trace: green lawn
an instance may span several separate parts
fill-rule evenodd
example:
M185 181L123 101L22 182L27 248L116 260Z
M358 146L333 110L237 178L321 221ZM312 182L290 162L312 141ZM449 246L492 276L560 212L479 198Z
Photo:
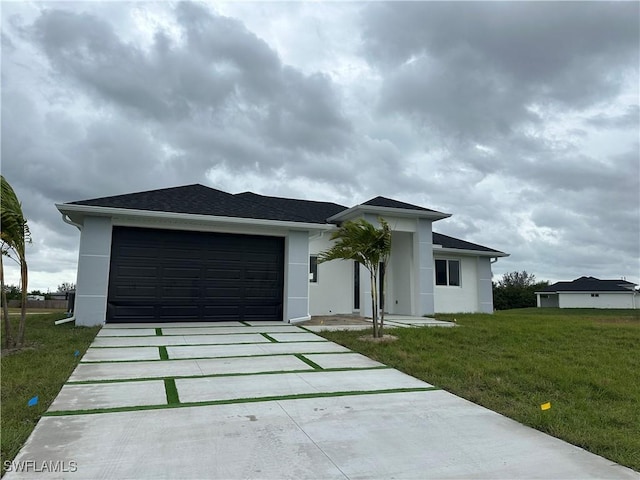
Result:
M399 339L392 343L374 343L357 340L364 333L351 331L323 332L322 336L469 400L554 436L614 461L640 471L640 310L567 310L534 308L498 312L493 315L477 314L435 315L437 319L448 320L456 319L459 328L402 328L391 331ZM551 401L552 408L542 412L540 405Z
M73 322L55 326L54 321L65 317L64 312L50 314L32 314L27 317L26 334L26 347L18 352L5 352L3 343L1 366L1 458L4 472L4 462L12 460L26 440L40 418L54 399L97 333L99 328L89 328L75 327ZM31 407L27 406L28 400L37 395L39 399L38 404ZM17 318L12 314L12 322L17 324ZM4 334L4 321L1 329ZM73 355L78 350L79 356Z

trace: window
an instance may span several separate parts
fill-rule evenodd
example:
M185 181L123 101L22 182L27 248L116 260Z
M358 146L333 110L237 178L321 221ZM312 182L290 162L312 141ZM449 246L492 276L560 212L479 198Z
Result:
M443 286L460 286L460 264L459 260L451 260L435 259L435 269L436 285Z
M310 256L309 269L309 282L312 283L317 283L318 281L318 257L316 256Z

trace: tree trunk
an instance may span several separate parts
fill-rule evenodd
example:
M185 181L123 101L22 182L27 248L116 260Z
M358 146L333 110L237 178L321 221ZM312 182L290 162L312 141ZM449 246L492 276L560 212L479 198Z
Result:
M371 292L372 311L373 333L373 337L378 339L378 329L377 310L376 287L376 276L373 270L370 270Z
M7 348L14 348L14 341L12 335L12 330L10 322L9 314L4 281L3 261L0 253L0 281L1 293L2 311L4 319L5 337L5 344Z
M382 306L380 313L380 322L379 333L380 337L384 337L384 324L386 300L386 293L387 271L387 265L388 261L385 259L382 263L384 270L382 277L381 296L380 303Z
M24 343L25 330L26 322L26 307L27 299L28 277L27 278L28 273L26 259L22 258L21 261L21 283L22 287L21 306L21 314L18 331L18 337L16 343L16 347L22 347Z

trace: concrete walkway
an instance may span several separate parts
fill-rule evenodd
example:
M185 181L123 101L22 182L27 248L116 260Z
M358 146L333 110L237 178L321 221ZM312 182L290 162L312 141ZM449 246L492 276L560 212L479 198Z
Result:
M580 478L640 479L638 473L522 425L324 339L301 328L280 323L249 323L108 325L103 328L15 460L5 479L30 478L152 479L163 478L198 479L282 478L311 479L410 478Z
M396 315L392 315L386 314L384 324L385 328L399 328L422 327L456 327L456 323L447 321L437 320L433 318L427 317ZM313 325L306 325L302 322L300 325L311 331L317 332L326 331L351 330L364 330L372 328L372 320L369 318L365 318L366 323Z

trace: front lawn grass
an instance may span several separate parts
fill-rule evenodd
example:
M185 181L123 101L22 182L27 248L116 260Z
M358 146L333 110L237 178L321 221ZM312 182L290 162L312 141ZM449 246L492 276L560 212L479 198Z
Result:
M40 418L52 402L99 330L99 327L91 328L75 327L73 322L55 326L54 321L65 317L65 313L28 314L25 332L26 346L19 351L9 352L5 350L3 337L1 365L1 449L2 471L4 475L4 462L13 460ZM39 396L38 405L30 407L26 404L33 396ZM11 315L12 321L17 330L18 315ZM1 326L4 335L4 320ZM77 350L79 355L73 355Z
M537 309L533 308L497 312L493 314L447 314L435 315L440 320L456 320L458 328L401 328L385 331L398 337L397 342L379 343L361 341L362 331L321 332L324 337L487 408L640 472L640 310L581 310ZM541 404L551 401L551 410L541 411Z

